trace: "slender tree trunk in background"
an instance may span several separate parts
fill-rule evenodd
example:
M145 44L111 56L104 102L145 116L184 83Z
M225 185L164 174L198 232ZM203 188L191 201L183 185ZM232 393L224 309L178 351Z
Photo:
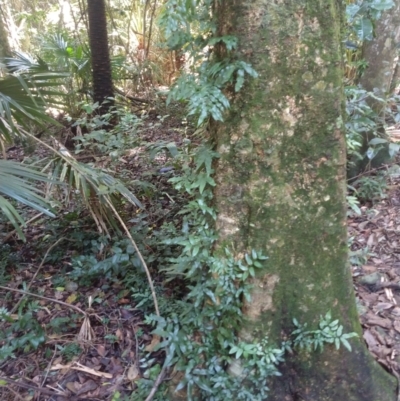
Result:
M91 52L93 83L93 96L95 102L99 102L101 115L106 113L109 109L113 102L107 99L114 96L112 80L111 67L108 45L107 26L105 7L104 0L88 0L89 39ZM102 104L106 99L108 103Z
M238 95L231 94L232 107L224 123L216 125L213 132L221 156L216 167L216 182L215 199L218 212L217 226L219 234L217 254L227 246L239 256L254 249L269 256L262 271L254 281L252 300L245 308L246 321L241 332L242 339L256 341L267 335L271 343L278 346L294 330L293 317L310 328L316 328L321 316L331 311L344 327L344 332L357 332L361 338L351 338L352 352L326 345L323 352L296 351L286 355L285 363L279 367L283 377L271 379L271 394L267 401L394 401L396 397L396 381L375 362L363 343L348 262L345 189L346 167L345 136L343 123L344 109L341 23L343 11L336 0L288 0L284 1L246 0L221 0L215 2L220 35L232 34L239 38L239 55L252 64L260 78L250 81Z
M0 3L0 58L7 57L11 57L11 49L9 43L8 37L8 33L6 27L5 19L5 15L3 11L2 5Z
M398 54L398 45L400 42L400 0L394 0L395 5L390 9L382 13L382 15L376 22L374 39L371 41L365 41L363 49L363 58L367 61L368 65L367 69L359 80L362 87L368 91L375 91L378 96L384 98L389 94L395 66L395 60ZM374 105L378 109L380 104Z
M391 95L396 83L392 81L398 79L395 65L398 52L398 45L400 42L400 0L394 0L395 5L390 9L382 13L381 17L376 21L373 40L364 42L362 58L366 60L368 64L367 69L358 81L362 88L370 92L374 92L379 98L385 99ZM349 169L348 175L350 179L369 168L375 168L390 162L392 158L389 151L389 144L385 144L379 151L371 161L366 155L362 160L353 160L353 164ZM377 136L377 132L366 132L363 133L363 142L360 151L360 155L365 155L369 147L369 143L371 139ZM368 103L374 112L379 116L384 117L383 110L386 106L382 103L372 98L368 98ZM382 124L378 131L378 135L385 137L386 133Z

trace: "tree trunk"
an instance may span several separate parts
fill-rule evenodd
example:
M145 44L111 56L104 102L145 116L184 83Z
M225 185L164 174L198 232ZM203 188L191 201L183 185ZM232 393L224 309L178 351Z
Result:
M363 58L367 61L368 65L367 69L358 81L362 88L370 92L374 92L376 96L385 100L390 95L396 84L392 81L397 79L396 68L396 59L398 55L398 45L400 41L400 0L394 0L395 5L390 9L383 12L381 16L376 22L373 40L364 42L362 59ZM389 142L379 150L379 151L371 161L366 155L362 160L353 160L353 165L349 169L348 177L352 178L366 169L379 167L390 162L392 157L389 151ZM378 132L362 132L363 142L360 151L360 155L365 155L368 150L370 140L379 135L385 138L386 134L382 121L378 128ZM367 98L368 103L376 115L384 119L384 114L381 112L386 108L385 104L372 98Z
M113 103L109 98L114 97L113 89L110 58L108 47L107 24L104 0L88 0L89 39L90 45L92 65L93 83L93 95L94 101L99 103L100 107L100 113L105 114ZM103 104L106 99L107 103Z
M376 25L374 31L374 37L372 41L365 41L363 48L363 58L368 62L368 67L358 82L368 91L375 91L378 97L386 98L389 93L394 72L396 58L398 54L398 45L400 41L400 0L394 0L395 6L381 14L383 15L376 21ZM376 107L382 106L377 104Z
M323 352L296 352L292 355L288 354L280 370L283 375L272 380L269 400L284 401L304 400L309 401L395 401L396 382L372 358L363 343L347 257L346 207L345 192L346 162L344 125L343 67L341 43L342 8L337 0L288 0L284 1L246 0L222 0L215 3L220 35L232 34L239 38L238 54L252 64L260 77L248 83L238 95L231 94L231 110L224 123L216 125L213 131L221 157L216 167L215 201L218 212L217 226L219 234L217 254L227 246L239 257L252 249L262 252L269 257L260 273L254 281L252 300L245 308L246 321L240 335L247 341L267 336L277 346L294 331L293 318L308 324L308 328L317 328L320 317L328 312L343 325L345 332L357 332L361 338L351 339L352 352L326 345Z
M0 58L7 57L11 57L11 49L9 43L8 37L8 33L6 27L5 19L5 15L2 8L2 4L0 2Z

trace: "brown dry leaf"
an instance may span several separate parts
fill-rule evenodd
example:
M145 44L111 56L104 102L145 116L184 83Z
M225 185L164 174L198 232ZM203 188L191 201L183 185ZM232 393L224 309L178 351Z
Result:
M122 308L120 312L121 312L121 315L123 319L129 319L133 318L134 315L127 309L123 308Z
M70 382L66 383L66 386L68 390L75 394L80 390L78 389L82 386L78 382L74 381L75 382Z
M98 388L98 384L94 381L90 379L86 381L77 392L76 394L79 395L81 395L90 391L92 391Z
M364 272L368 273L372 273L376 271L377 269L377 267L373 265L363 265L362 268L364 271Z
M380 346L382 347L379 347L379 355L381 358L385 358L386 356L391 355L392 351L390 348L384 346Z
M104 345L100 344L99 343L96 347L96 349L98 353L101 357L104 357L106 354L106 350Z
M135 364L130 366L127 372L127 378L129 381L133 381L139 378L139 373L140 373L138 369Z
M362 231L363 231L368 224L369 222L370 221L366 220L362 222L357 225L356 225L359 230Z
M370 248L372 248L375 243L376 245L377 241L376 235L375 233L371 233L371 234L368 239L367 242L367 246Z
M400 333L400 321L396 319L396 320L393 321L393 326L395 330L399 333Z
M146 351L149 352L153 352L154 348L160 343L160 336L154 334L150 344L148 344L145 348Z
M124 335L122 331L123 330L121 330L118 328L115 333L115 335L118 339L120 343L121 342L124 340Z
M368 329L364 331L363 336L363 337L367 344L369 348L370 348L374 347L378 345L378 343L376 339L373 335L370 330L369 331Z
M121 360L118 359L114 357L110 357L110 362L107 367L107 370L113 374L114 375L122 373L124 371L124 367L121 364Z
M372 313L368 313L367 316L368 324L370 325L374 325L382 327L386 329L390 329L392 326L392 322L388 319L382 318L378 316L373 315Z
M364 291L360 290L359 293L360 298L363 299L366 304L371 307L378 299L379 298L379 294L375 293L368 293Z
M395 306L391 303L385 302L378 302L373 308L374 311L378 313L384 310L390 309L391 308Z
M118 300L118 304L124 305L132 303L131 302L131 300L126 298L122 298Z

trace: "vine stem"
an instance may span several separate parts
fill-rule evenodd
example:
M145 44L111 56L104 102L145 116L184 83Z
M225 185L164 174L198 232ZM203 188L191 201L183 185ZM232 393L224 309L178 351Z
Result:
M127 227L112 203L106 197L106 201L111 209L123 228L125 232L132 244L141 262L146 274L151 291L155 309L156 315L160 317L159 307L152 278L148 267L131 234Z

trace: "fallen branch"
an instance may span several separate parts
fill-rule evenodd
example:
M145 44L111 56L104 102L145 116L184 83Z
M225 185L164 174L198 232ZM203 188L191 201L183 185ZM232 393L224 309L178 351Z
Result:
M9 287L0 286L0 289L2 289L6 291L10 291L30 296L45 300L63 305L72 309L73 309L78 312L85 316L87 315L87 313L78 307L75 306L64 302L59 300L54 299L32 293L26 291L14 289Z
M67 397L66 393L60 392L56 392L43 388L39 388L39 387L23 383L9 379L10 378L0 376L0 381L2 380L10 384L30 390L32 390L51 396L60 396Z

